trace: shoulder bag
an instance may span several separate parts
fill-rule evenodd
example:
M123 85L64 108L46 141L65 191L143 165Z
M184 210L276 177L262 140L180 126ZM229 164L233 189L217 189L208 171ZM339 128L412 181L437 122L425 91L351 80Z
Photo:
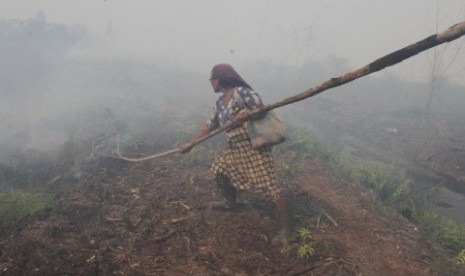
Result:
M273 111L268 111L264 116L258 119L254 119L246 122L246 126L251 142L253 148L256 149L264 147L270 147L281 143L286 140L286 132L284 123L278 118L277 114Z

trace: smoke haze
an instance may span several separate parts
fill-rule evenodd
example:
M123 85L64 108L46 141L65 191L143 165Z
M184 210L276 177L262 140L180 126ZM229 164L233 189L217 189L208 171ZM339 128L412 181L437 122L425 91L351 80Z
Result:
M250 84L270 103L295 94L324 81L366 64L381 56L412 43L463 19L465 8L462 1L383 1L374 3L335 1L294 1L285 5L278 1L236 1L232 3L208 0L201 4L185 1L98 1L18 1L3 3L0 24L0 54L1 134L0 157L5 162L24 149L48 150L57 148L72 137L89 141L103 135L112 136L123 133L135 137L151 129L159 141L193 124L197 126L207 119L215 97L207 81L210 69L215 63L226 62L232 63ZM410 100L419 111L427 105L427 89L433 73L444 88L452 91L463 90L464 59L462 46L464 39L455 42L420 55L375 75L327 92L311 100L284 108L280 111L286 116L299 118L311 127L327 125L308 112L334 109L333 116L344 116L341 111L365 114L376 111L394 112ZM162 146L171 147L176 141L168 141ZM442 61L432 66L433 56ZM461 97L447 102L461 103ZM177 134L180 140L188 137Z

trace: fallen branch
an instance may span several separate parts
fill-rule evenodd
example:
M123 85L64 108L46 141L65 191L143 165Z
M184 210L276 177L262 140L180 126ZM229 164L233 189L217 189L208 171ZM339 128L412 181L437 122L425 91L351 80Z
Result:
M323 215L331 221L336 228L338 225L336 221L325 211L323 211Z
M246 121L262 113L312 97L324 91L347 83L401 62L424 51L444 43L450 42L459 38L465 34L465 20L452 26L443 31L428 37L422 40L386 55L372 62L365 66L338 77L332 78L316 86L296 95L270 105L255 109L247 113L245 119ZM127 161L136 162L143 161L160 157L179 152L179 148L174 149L161 153L141 158L129 158L121 155L118 143L118 148L117 153L120 158ZM229 122L200 138L190 143L192 147L232 127L235 122Z

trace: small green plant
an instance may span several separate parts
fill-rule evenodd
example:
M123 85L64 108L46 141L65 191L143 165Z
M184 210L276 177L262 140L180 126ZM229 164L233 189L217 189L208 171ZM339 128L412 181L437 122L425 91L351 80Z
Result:
M459 265L465 265L465 249L463 249L458 255L455 259L456 260L456 264Z
M297 252L298 256L302 258L306 258L310 257L314 255L316 251L314 247L315 245L315 241L309 229L304 227L299 229L298 233L298 237L299 243L297 248Z
M348 160L350 160L350 155L346 154L339 154L335 153L328 156L328 162L333 171L342 177L346 177L347 176L351 177L352 171L353 173L353 169L352 167L347 164L349 164Z

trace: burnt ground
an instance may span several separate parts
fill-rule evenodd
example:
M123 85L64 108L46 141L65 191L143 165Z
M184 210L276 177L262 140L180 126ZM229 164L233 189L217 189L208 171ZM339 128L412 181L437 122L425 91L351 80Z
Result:
M208 166L187 166L176 155L142 163L127 163L110 159L102 161L105 166L61 196L53 210L36 217L3 236L0 242L0 271L5 275L376 275L443 275L447 272L441 264L443 253L419 230L404 219L394 214L381 216L372 207L370 196L359 186L348 183L333 175L321 164L310 161L301 161L301 171L293 176L286 176L279 172L283 187L292 207L294 232L306 226L313 235L314 256L300 258L296 249L304 242L298 239L288 246L275 245L270 241L280 230L271 205L260 194L241 193L241 205L235 210L208 210L207 202L218 199L218 194L208 174Z

